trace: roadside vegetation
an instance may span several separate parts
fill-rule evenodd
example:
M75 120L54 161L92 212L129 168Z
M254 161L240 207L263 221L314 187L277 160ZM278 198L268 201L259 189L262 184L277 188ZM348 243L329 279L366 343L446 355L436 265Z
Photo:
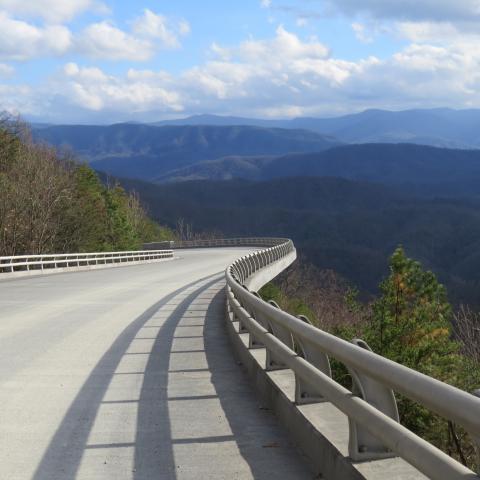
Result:
M448 300L446 288L440 284L432 272L424 270L419 262L407 257L403 249L399 246L390 257L389 274L379 286L380 295L368 301L360 301L356 290L352 288L336 274L330 271L321 271L301 261L281 276L279 280L264 287L260 292L263 298L275 300L284 309L295 315L306 314L314 325L349 341L356 337L365 340L373 351L401 364L469 392L480 388L480 316L465 306L460 306L455 313ZM462 428L432 413L422 406L400 395L396 394L401 421L403 425L471 468L475 468L477 460L472 440ZM334 378L347 387L351 387L351 379L345 367L331 358Z
M0 121L0 255L14 255L59 252L83 252L139 249L143 242L170 239L174 235L168 228L162 227L150 220L136 193L128 193L116 182L104 184L93 170L85 164L77 162L70 152L61 152L50 146L34 141L26 125L5 115Z

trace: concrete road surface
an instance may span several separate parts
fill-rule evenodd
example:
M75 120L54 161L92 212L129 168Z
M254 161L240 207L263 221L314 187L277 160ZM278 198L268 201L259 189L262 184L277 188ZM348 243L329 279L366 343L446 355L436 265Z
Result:
M229 262L245 253L245 248L178 251L176 260L146 265L3 280L0 286L0 479L68 480L77 479L153 480L158 479L298 479L312 476L271 413L261 407L240 367L235 363L224 331L223 270Z

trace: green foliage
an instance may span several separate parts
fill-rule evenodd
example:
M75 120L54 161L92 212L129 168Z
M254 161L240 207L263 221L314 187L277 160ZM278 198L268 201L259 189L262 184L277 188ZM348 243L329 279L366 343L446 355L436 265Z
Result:
M23 125L6 121L0 124L0 254L25 254L75 251L79 252L117 250L132 250L140 248L144 242L166 240L174 237L172 232L149 219L136 194L126 192L118 183L112 186L104 185L93 170L86 165L78 164L65 155L61 155L52 148L32 141Z
M374 302L372 319L365 333L373 349L378 353L424 373L431 375L440 369L447 373L453 354L458 352L458 346L451 338L451 324L452 310L447 298L445 287L439 283L432 272L423 270L420 263L406 257L403 249L399 246L390 258L390 276L380 284L381 297Z
M365 339L374 351L394 361L448 383L468 392L480 388L480 369L477 340L470 324L472 314L457 315L457 333L461 321L464 341L456 341L452 327L452 309L447 299L446 289L438 281L433 273L423 269L420 263L407 257L400 246L394 252L390 259L390 274L380 285L381 295L366 305L359 300L358 291L347 286L343 288L331 288L337 284L331 278L329 283L319 282L320 272L313 269L299 269L299 275L289 274L280 286L269 284L261 290L264 298L273 298L285 309L293 313L292 307L296 303L289 294L300 292L304 305L316 305L317 316L309 316L314 324L347 341L357 338ZM401 395L396 394L401 421L405 426L471 468L475 467L475 453L472 440L463 429L434 414L422 406ZM331 357L332 378L349 389L352 380L344 364Z
M374 351L394 361L465 390L472 391L471 370L466 369L469 360L460 354L460 344L453 339L451 322L452 318L452 308L448 301L445 287L439 283L432 272L424 270L419 263L407 257L403 249L399 246L390 258L390 275L380 284L381 296L372 303L372 315L363 332L363 337ZM424 407L401 395L397 395L398 406L402 424L416 433L465 462L471 463L473 457L471 443L462 431L438 416L433 414ZM463 437L463 446L458 438L454 441L455 436Z

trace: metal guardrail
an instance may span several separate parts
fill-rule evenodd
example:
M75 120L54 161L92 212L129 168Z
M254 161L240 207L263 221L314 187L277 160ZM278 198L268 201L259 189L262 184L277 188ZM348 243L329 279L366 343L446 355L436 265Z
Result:
M209 239L187 240L181 240L146 243L143 247L145 250L161 248L181 249L188 248L228 247L243 246L249 246L268 247L283 243L287 240L283 238L259 237L245 237L243 238L225 238Z
M266 370L289 368L294 372L296 384L295 399L297 404L329 401L348 416L350 433L349 454L353 460L372 460L398 455L430 478L441 480L480 479L476 474L400 424L393 390L421 404L445 418L463 426L478 445L480 438L480 398L389 360L370 351L364 342L357 340L351 343L327 333L309 324L306 318L297 318L281 310L272 302L264 302L256 292L249 291L245 284L258 273L294 251L294 245L289 239L283 242L240 258L226 269L227 293L227 303L234 321L239 321L239 331L249 332L249 348L266 347ZM331 378L329 355L347 366L352 376L354 385L353 391L349 391Z
M145 262L169 258L173 257L173 250L143 250L141 251L105 252L89 253L57 254L6 256L0 257L0 273L8 273L22 271L32 271L30 270L42 271L60 268L75 268L83 266L102 265L117 263L138 262Z

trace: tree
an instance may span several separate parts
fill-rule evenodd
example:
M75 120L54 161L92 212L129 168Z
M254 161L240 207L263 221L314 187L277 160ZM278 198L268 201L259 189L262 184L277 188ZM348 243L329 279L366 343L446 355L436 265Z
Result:
M460 353L460 346L452 337L452 309L448 301L445 287L439 283L432 272L424 270L420 263L407 257L403 249L399 246L390 258L390 275L380 284L381 296L372 304L372 315L364 330L364 338L374 351L394 361L433 377L461 388L465 386L464 358ZM405 426L466 463L466 457L460 441L458 431L463 438L463 432L420 405L401 395L397 395L398 405L401 421Z
M365 333L374 351L393 360L429 375L447 377L452 360L452 355L458 353L458 344L451 339L451 327L452 309L448 301L445 287L439 283L432 272L423 270L420 263L407 257L403 249L399 246L390 258L390 276L380 284L381 296L372 305L373 316Z
M161 227L149 219L136 193L128 193L117 183L112 186L103 185L96 173L87 165L77 163L72 155L58 151L48 145L36 143L28 131L27 127L17 120L0 116L0 255L8 255L116 250L132 250L140 248L144 241L158 241L174 237L170 230Z

